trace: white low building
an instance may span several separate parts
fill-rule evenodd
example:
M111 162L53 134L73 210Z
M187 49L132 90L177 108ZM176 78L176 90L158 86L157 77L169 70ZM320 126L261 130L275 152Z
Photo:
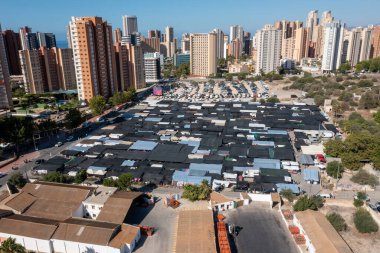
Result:
M210 198L209 205L210 209L214 210L215 211L223 211L233 209L237 207L237 205L235 201L228 198L221 194L217 192L213 192L210 194Z

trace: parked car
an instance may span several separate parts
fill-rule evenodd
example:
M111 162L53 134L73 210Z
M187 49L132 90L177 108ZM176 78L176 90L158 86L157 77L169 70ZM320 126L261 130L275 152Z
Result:
M5 177L7 175L5 174L0 172L0 178Z
M35 162L35 164L40 164L45 162L45 160L43 159L37 159Z
M63 145L63 143L61 142L57 142L55 145L55 147L59 147Z
M317 154L316 157L321 163L326 163L326 157L325 159L324 155L320 154Z
M74 136L69 136L66 140L67 142L68 140L68 142L73 140L74 138Z

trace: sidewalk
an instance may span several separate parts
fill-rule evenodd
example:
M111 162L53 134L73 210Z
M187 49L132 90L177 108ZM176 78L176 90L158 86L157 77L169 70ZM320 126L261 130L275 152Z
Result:
M40 156L40 152L38 151L33 151L33 152L25 154L22 156L21 156L16 160L5 166L1 168L0 167L0 172L3 173L5 173L11 170L13 166L19 166L24 164L24 161L25 159L30 160L34 159Z

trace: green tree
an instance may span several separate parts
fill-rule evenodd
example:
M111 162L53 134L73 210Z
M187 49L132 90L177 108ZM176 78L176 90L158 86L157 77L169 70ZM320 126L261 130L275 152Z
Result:
M26 251L25 247L20 244L16 243L16 239L14 238L9 237L9 238L2 242L0 246L0 252L3 253L26 253Z
M303 196L299 198L293 206L294 211L304 211L309 209L313 210L317 210L323 206L323 199L319 196L313 196L309 197L307 196Z
M283 189L280 193L281 196L285 198L290 202L293 202L294 200L294 195L291 189Z
M128 173L126 173L119 176L117 184L119 189L122 190L126 190L130 188L132 184L133 180L133 178L132 174Z
M133 101L135 99L136 95L136 91L135 89L131 87L131 88L128 89L126 93L127 102L128 101Z
M176 77L179 78L188 76L190 73L190 63L184 63L180 65L176 70Z
M276 97L271 97L266 100L268 103L280 103L280 100Z
M84 119L82 116L81 112L78 109L74 108L72 110L71 108L67 114L66 113L65 120L65 124L66 128L71 129L73 129L77 127L81 124L83 123Z
M339 232L348 230L347 229L347 225L344 219L339 213L333 212L326 215L327 220L330 222L335 229L335 230Z
M373 93L368 91L369 92L364 93L361 97L359 101L359 108L364 109L372 109L378 107L379 103L374 94Z
M332 161L327 164L326 171L328 175L336 179L338 178L342 178L343 168L341 164L337 161Z
M346 63L341 64L339 68L338 69L339 72L341 73L345 73L351 70L351 66L348 62Z
M120 190L129 190L133 182L133 178L132 174L128 173L124 173L117 178L119 179L107 178L103 180L103 185L105 186L112 187L116 187Z
M77 184L79 184L83 182L87 179L87 173L85 169L82 169L78 172L77 173L74 178L74 181L73 182Z
M360 199L354 199L353 204L354 206L358 208L359 207L363 206L364 205L364 201Z
M99 115L103 113L105 109L106 105L106 101L104 97L99 95L98 96L94 96L94 97L90 99L89 104L90 107L94 115Z
M27 181L20 172L18 172L14 174L9 178L8 183L14 186L15 186L20 189L24 187L26 185Z
M380 123L380 110L377 111L377 112L373 114L373 117L376 123L377 122L379 125Z
M50 172L44 176L42 180L47 182L51 182L60 183L69 184L73 182L73 178L67 175L63 174L59 172Z
M35 124L32 118L27 118L11 117L9 118L5 118L0 121L0 139L8 143L14 143L16 148L16 153L19 154L21 146L25 146L26 142L31 139L36 128Z
M354 214L354 223L357 230L361 233L368 233L377 232L379 228L376 222L368 211L363 208L358 208Z
M203 200L207 199L209 196L211 192L211 189L209 185L207 180L203 180L205 181L202 181L201 185L185 185L184 187L184 191L182 197L191 200L189 201Z
M110 99L111 104L115 106L128 102L128 100L127 93L125 92L116 92Z

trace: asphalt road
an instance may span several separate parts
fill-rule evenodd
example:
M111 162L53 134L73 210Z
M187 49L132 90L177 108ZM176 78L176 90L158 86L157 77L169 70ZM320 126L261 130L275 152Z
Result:
M272 210L268 208L260 207L253 203L248 206L239 207L238 209L230 210L227 214L226 223L230 225L233 224L240 227L241 229L235 240L238 253L255 253L253 252L262 253L294 253L298 252L293 239L287 229L279 214L276 210Z

